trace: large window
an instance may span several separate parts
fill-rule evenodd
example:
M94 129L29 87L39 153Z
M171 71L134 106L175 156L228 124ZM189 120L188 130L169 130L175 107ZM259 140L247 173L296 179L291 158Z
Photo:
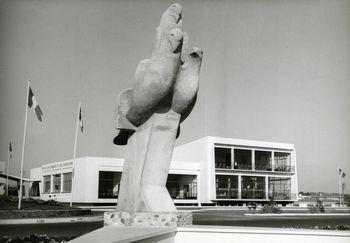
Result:
M287 200L291 199L291 179L289 178L269 177L269 197L274 199L275 200Z
M197 176L195 175L187 175L173 174L169 174L167 180L166 186L168 191L170 195L173 199L196 199L197 197Z
M72 184L72 173L64 173L63 176L63 192L71 192Z
M224 175L216 175L216 198L219 199L237 199L238 197L238 176L228 175L230 176Z
M256 150L255 153L255 170L271 171L272 167L271 161L272 155L271 151L260 151Z
M242 176L241 187L242 185L242 199L264 199L266 198L265 187L265 177L251 176Z
M118 198L121 176L121 172L100 171L99 171L99 181L98 198Z
M290 172L291 170L291 166L290 153L282 152L275 152L274 156L275 166L275 171L281 171Z
M51 177L49 174L48 176L44 176L43 191L43 193L50 193L51 187Z
M231 148L225 148L215 147L215 167L218 168L230 169L231 167Z
M61 174L56 174L54 175L53 176L53 192L56 193L60 193L61 189Z
M252 169L251 164L252 166L252 152L251 150L243 149L234 149L234 167L235 169L250 170Z

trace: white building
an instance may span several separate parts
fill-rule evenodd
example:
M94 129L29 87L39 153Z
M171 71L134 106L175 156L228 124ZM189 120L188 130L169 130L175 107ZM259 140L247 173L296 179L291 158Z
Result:
M206 137L177 147L175 147L167 183L167 187L171 196L176 204L220 204L241 205L251 201L263 203L269 201L272 196L275 201L284 205L297 200L298 188L296 168L296 157L294 145L290 144L212 137ZM119 185L124 159L109 158L85 157L76 159L74 165L73 192L73 203L80 203L95 204L102 203L116 203L119 189ZM32 182L31 191L31 196L39 196L45 200L52 199L69 203L71 197L73 164L72 160L59 162L47 164L31 170L31 177Z

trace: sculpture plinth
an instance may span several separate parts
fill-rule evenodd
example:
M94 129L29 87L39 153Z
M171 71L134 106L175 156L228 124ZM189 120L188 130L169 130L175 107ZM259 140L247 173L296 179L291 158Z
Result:
M118 98L116 125L118 133L114 140L114 144L127 146L116 212L105 213L105 225L126 226L175 226L187 224L193 220L190 212L177 212L174 204L166 187L166 183L176 138L180 135L180 123L184 121L193 109L197 97L199 72L203 53L199 48L194 48L189 52L187 33L182 31L182 8L180 4L173 4L163 14L157 29L151 57L140 62L136 70L135 77L136 81L132 88L122 91Z

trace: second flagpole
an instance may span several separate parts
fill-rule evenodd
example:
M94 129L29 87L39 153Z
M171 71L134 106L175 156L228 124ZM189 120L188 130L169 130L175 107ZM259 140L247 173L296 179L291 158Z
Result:
M30 80L28 80L27 93L25 104L25 111L24 128L23 138L22 149L21 165L20 176L20 187L19 194L18 209L21 209L22 192L23 176L23 172L24 156L25 148L26 132L27 122L28 104L29 94L30 84Z
M73 198L73 194L74 176L74 167L76 156L77 141L78 133L79 123L79 119L81 107L81 102L80 100L79 104L77 120L76 125L75 137L74 146L73 158L72 171L72 175L71 192L70 203L70 207L72 207Z
M9 182L8 180L9 176L9 164L11 156L11 155L10 146L9 148L8 154L7 165L7 170L6 185L6 196L8 196L8 192L9 184L8 186ZM9 147L10 145L11 147L11 140L9 143Z

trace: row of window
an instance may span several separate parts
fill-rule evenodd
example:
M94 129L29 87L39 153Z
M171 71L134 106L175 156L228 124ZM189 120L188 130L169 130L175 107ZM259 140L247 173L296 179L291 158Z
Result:
M43 193L69 193L71 192L72 184L72 173L70 172L71 173L56 174L52 175L52 181L51 179L51 175L44 176L43 187ZM61 180L61 176L63 176L63 188L61 188L62 185ZM52 187L51 189L51 185L52 183Z
M253 170L253 163L255 170L270 171L284 171L288 172L292 171L291 162L291 157L290 153L285 152L267 151L253 150L249 149L217 147L216 146L214 150L215 156L215 168L228 169ZM272 154L274 159L274 163L272 161ZM272 165L274 164L274 167Z
M268 196L270 199L272 197L277 200L287 200L291 199L291 178L268 177L268 185L265 184L265 177L253 176L241 176L241 197L239 198L239 190L238 175L216 175L216 199L266 199L266 192L268 192ZM268 186L268 191L267 190L266 186Z
M197 179L195 175L189 175L169 174L166 185L170 195L174 199L197 199ZM98 198L102 199L113 198L118 198L119 190L120 188L121 172L100 171L99 174L99 181Z

